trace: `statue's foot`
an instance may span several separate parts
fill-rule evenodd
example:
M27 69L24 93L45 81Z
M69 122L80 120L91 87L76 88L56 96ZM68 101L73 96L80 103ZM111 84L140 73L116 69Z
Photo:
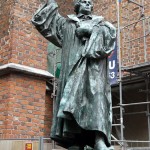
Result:
M94 149L95 150L114 150L109 148L108 148L102 140L100 140L95 144Z

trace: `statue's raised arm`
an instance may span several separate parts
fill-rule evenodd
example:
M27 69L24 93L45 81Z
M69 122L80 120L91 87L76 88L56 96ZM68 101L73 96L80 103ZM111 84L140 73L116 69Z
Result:
M64 23L66 19L59 14L57 8L58 10L58 6L55 0L48 0L46 4L45 4L40 8L37 11L34 15L32 19L32 22L40 33L48 40L54 44L59 47L62 47L62 32Z

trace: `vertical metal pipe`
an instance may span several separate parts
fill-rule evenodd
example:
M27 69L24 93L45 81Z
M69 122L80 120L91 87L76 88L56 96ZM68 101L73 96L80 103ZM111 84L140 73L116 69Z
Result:
M53 67L54 71L54 75L53 88L53 116L54 114L55 108L55 104L56 94L55 96L56 92L55 94L56 90L56 79L55 75L56 71L57 59L57 48L54 52L54 66ZM55 149L55 141L52 141L52 149Z
M142 22L143 26L143 31L144 39L143 37L144 47L144 59L146 63L147 61L147 51L146 38L146 33L145 24L145 20L144 18ZM142 15L144 15L144 11L145 11L144 7L144 0L142 0L142 5L143 7L140 8L142 9L141 12L142 10ZM142 16L144 17L146 16Z
M123 127L123 114L122 99L122 72L121 67L122 69L121 54L121 47L120 49L121 45L120 32L121 31L120 28L120 5L118 1L118 0L117 1L117 21L118 19L117 23L118 21L117 27L118 25L118 35L117 35L118 37L117 42L119 43L117 43L119 54L119 85L120 99L120 106L121 104L120 109L120 121L121 127L120 125L121 129L121 138L122 142L124 140L123 136L124 138ZM121 149L124 150L124 143Z
M43 139L43 137L40 137L39 140L39 150L44 150Z
M41 146L41 142L39 137L39 145L38 143L39 147L38 145L38 150L40 150Z

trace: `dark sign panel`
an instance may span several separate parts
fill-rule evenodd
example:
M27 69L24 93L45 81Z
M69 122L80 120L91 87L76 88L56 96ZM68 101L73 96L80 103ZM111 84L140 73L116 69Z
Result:
M109 72L110 84L112 85L117 84L117 76L118 72L117 59L117 45L116 43L114 51L112 53L109 57Z

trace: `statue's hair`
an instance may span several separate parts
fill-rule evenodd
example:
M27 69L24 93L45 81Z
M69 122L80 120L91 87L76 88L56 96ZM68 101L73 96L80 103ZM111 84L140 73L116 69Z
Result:
M79 12L80 4L81 0L74 0L74 10L76 13L77 15ZM93 10L93 2L92 4L92 12ZM93 0L91 0L91 1L92 1Z

